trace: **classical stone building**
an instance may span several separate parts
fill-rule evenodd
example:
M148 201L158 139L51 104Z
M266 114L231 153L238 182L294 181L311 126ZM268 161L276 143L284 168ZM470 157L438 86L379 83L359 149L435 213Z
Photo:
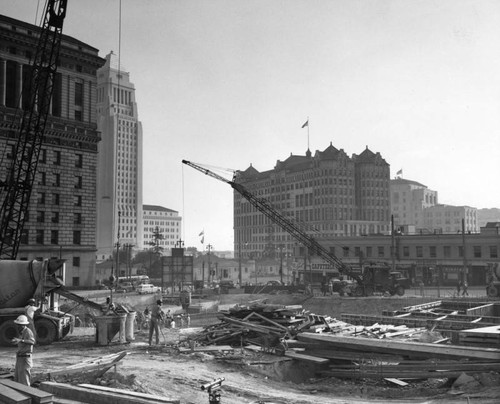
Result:
M105 61L98 56L98 50L74 38L63 35L50 112L37 170L37 174L29 204L29 216L24 228L18 259L46 258L55 256L66 259L66 284L75 286L93 284L95 279L96 173L98 146L100 138L97 126L95 106L96 100L96 71ZM22 95L30 73L30 63L34 55L40 30L37 26L0 15L0 148L2 152L0 160L0 178L4 179L12 161L12 155L19 127L19 108L26 108L28 99Z
M390 178L389 165L378 153L374 153L367 148L361 154L350 157L342 149L338 150L331 143L324 151L316 151L313 157L309 150L303 155L291 155L283 161L278 160L274 168L268 171L260 172L251 166L238 174L236 181L244 185L254 196L265 199L284 216L301 224L306 232L319 239L331 237L342 237L369 234L388 234L390 230L389 184ZM253 207L248 201L235 191L234 196L234 230L235 250L247 258L275 257L278 251L286 255L304 255L303 247L297 244L292 236Z

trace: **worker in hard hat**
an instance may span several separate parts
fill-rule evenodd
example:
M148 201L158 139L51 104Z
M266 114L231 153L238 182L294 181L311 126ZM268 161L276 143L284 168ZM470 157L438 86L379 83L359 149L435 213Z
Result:
M161 322L164 318L164 313L161 308L162 302L161 300L158 300L151 310L151 314L149 334L149 346L152 342L153 333L155 333L156 345L160 344L159 343L159 327Z
M31 369L33 365L32 359L33 347L35 343L35 339L33 333L28 327L29 321L26 315L20 315L14 321L18 326L18 333L19 337L12 338L12 343L18 345L18 348L16 356L16 361L14 377L14 381L29 386L31 385Z
M32 332L34 336L36 342L37 336L37 335L34 323L34 315L35 313L38 309L35 299L31 298L32 299L29 299L26 306L25 307L25 313L28 319L29 323L28 327Z

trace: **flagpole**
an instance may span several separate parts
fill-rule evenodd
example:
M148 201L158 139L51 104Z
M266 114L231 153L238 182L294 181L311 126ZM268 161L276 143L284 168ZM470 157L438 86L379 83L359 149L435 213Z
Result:
M307 123L308 121L307 130L308 134L307 143L307 150L310 150L309 145L309 128L310 126L309 121L309 117L307 117Z

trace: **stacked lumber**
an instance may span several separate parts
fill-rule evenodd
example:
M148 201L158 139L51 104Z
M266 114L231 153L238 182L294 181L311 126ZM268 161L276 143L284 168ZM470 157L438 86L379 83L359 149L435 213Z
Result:
M459 343L462 345L487 346L492 347L500 347L500 324L495 326L485 327L465 330L459 331Z
M0 402L3 403L36 404L49 404L53 403L53 394L45 392L35 388L6 379L0 380Z
M399 379L456 378L463 372L470 374L493 371L500 372L500 349L475 347L467 347L452 345L440 345L432 343L424 343L394 338L388 339L322 334L304 333L297 335L297 339L302 345L307 355L329 359L328 368L319 370L320 375L344 378L395 378Z
M219 312L218 317L221 323L207 326L199 333L190 337L191 343L191 351L195 350L194 345L224 345L237 346L256 345L266 350L272 350L285 340L291 339L300 332L307 330L318 333L325 331L330 331L336 327L338 322L330 317L320 316L305 311L301 305L292 305L288 306L263 304L259 302L246 306L235 306L228 310Z

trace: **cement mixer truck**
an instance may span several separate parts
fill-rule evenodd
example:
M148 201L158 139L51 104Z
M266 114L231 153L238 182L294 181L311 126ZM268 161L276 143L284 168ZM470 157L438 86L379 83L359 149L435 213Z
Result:
M34 260L30 261L4 260L0 261L0 321L0 345L7 346L12 346L11 340L17 335L17 327L14 321L19 314L24 314L25 307L29 299L33 298L40 303L40 309L35 313L34 322L37 335L37 344L46 345L61 339L69 333L74 324L74 316L58 311L55 307L54 292L81 302L85 300L64 289L62 282L55 275L62 267L64 260L54 259L48 259L41 261ZM100 308L97 303L84 301L84 303Z

